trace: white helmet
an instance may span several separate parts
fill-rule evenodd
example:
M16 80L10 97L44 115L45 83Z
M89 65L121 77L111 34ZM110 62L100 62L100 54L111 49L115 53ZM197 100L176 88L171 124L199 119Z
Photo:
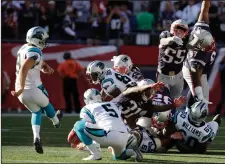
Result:
M190 120L194 122L195 123L202 123L200 122L204 121L208 114L208 105L205 103L201 101L197 101L199 102L194 103L191 107L189 116Z
M187 22L181 19L179 19L175 21L171 24L170 31L170 33L174 35L175 36L179 36L177 37L184 38L188 33L188 26Z
M105 71L106 73L106 68L104 63L101 61L94 61L90 63L87 67L86 74L90 83L98 84L104 77Z
M47 46L47 40L49 37L49 36L44 28L40 27L41 26L38 26L34 27L28 30L26 37L26 41L31 44L39 48L40 49L46 48Z
M141 80L139 83L138 81L138 86L148 85L156 83L152 80L150 79L145 79Z
M190 49L195 49L203 51L210 52L214 51L216 48L215 41L212 35L209 31L199 28L200 29L193 30L189 38L188 47Z
M102 102L102 98L100 93L97 89L91 88L92 89L87 89L89 90L85 91L84 96L84 101L86 105L99 102Z
M114 58L110 60L114 62L113 69L118 72L122 74L127 74L132 68L133 64L131 58L128 56L123 54L121 55L112 57Z

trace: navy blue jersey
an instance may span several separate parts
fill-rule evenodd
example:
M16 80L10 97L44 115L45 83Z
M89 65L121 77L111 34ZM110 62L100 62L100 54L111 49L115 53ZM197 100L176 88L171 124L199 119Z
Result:
M199 68L203 69L203 74L207 74L210 70L213 65L214 61L216 57L216 51L210 52L206 52L196 49L192 50L189 50L187 56L187 57L184 63L185 66L190 69L192 68L197 69L195 68ZM206 30L210 32L210 30L209 25L203 22L197 22L194 27L192 32L200 28Z
M165 75L175 75L179 73L182 70L183 62L186 58L187 51L186 46L187 41L188 43L188 38L187 36L184 40L183 38L183 46L181 46L175 43L173 43L170 45L163 46L161 45L159 46L158 65L158 69L157 67L158 72L159 72ZM171 35L168 31L163 31L160 35L160 39L165 38L172 37L172 33Z

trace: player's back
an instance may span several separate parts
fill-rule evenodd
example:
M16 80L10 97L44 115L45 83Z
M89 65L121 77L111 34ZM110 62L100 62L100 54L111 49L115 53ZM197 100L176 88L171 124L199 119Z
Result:
M109 102L105 102L103 103L96 103L87 105L80 111L83 112L88 113L92 118L94 123L95 123L100 127L107 130L115 130L124 132L128 130L127 129L121 117L121 113L115 103Z
M132 79L127 75L123 75L117 72L110 68L106 71L106 73L103 80L101 81L101 85L104 90L105 90L107 94L108 92L106 91L113 89L113 87L115 87L119 88L121 92L125 91L128 87L130 87L131 82L136 84L134 80Z
M34 88L41 85L42 84L40 76L40 72L42 63L42 54L41 50L36 47L32 46L27 45L29 44L24 44L19 50L17 53L16 71L16 77L17 75L16 82L16 88L20 87L20 83L18 75L20 70L22 66L26 60L26 59L31 58L36 61L34 65L28 72L25 83L25 88L23 89L29 89Z
M187 40L188 42L188 37L182 40L184 41L183 45L181 46L176 43L173 43L169 45L164 46L160 45L159 47L158 64L158 69L157 67L158 72L163 74L166 75L173 76L177 74L182 70L183 62L186 58L187 51L186 46ZM172 33L171 35L168 31L163 31L160 35L160 39L165 38L172 37Z

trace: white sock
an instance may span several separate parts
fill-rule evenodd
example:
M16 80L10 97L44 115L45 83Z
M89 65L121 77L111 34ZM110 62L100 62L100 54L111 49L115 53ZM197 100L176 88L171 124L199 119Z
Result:
M52 118L51 119L53 123L53 125L57 125L59 122L59 121L58 117L55 116Z
M32 125L33 134L34 140L34 142L36 138L40 139L40 126L38 125Z
M99 154L100 153L97 148L95 144L91 143L93 144L85 146L87 147L91 154Z

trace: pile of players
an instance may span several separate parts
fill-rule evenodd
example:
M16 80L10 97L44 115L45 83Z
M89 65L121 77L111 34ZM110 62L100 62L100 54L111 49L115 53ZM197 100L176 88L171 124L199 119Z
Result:
M200 15L198 21L195 25L193 30L189 33L187 23L183 20L178 20L172 23L170 32L166 31L162 32L160 36L159 54L157 74L157 83L150 79L145 79L138 68L133 64L129 56L125 55L121 55L117 56L112 59L114 63L113 68L107 68L102 61L94 61L89 64L86 71L87 76L91 83L101 85L101 92L93 88L87 90L84 94L84 100L86 105L82 109L80 115L81 120L77 121L69 134L68 139L72 146L81 149L90 151L90 156L82 160L101 160L101 150L99 146L106 147L112 152L114 159L126 160L132 156L138 161L142 161L143 158L141 153L166 152L175 145L181 153L205 153L208 145L212 142L216 135L218 128L221 123L220 115L216 115L211 122L205 122L208 112L208 96L209 92L206 74L215 60L215 42L210 32L208 24L208 12L210 5L210 1L203 1ZM190 88L190 92L187 97L187 104L182 111L177 108L185 103L186 98L182 96L184 78Z

